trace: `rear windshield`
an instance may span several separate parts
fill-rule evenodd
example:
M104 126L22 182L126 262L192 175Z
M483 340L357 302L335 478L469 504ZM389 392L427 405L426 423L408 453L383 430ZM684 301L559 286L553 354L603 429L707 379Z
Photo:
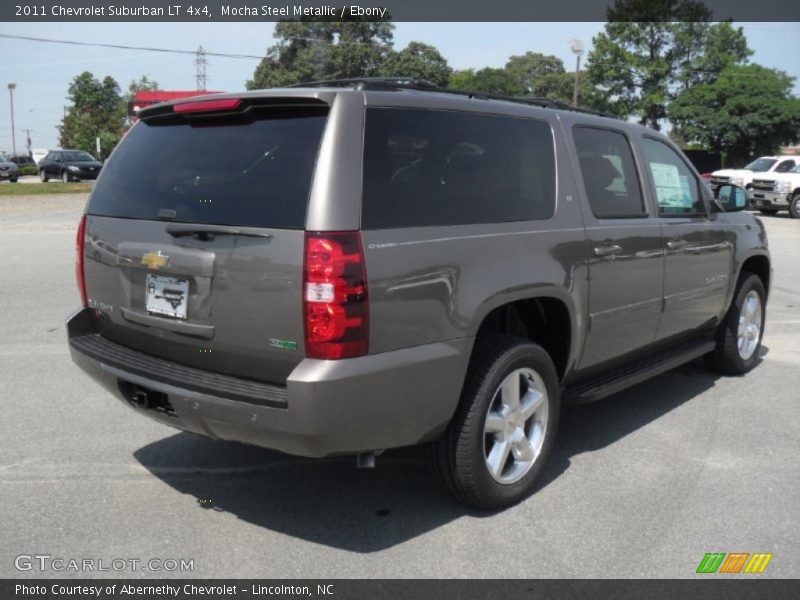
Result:
M180 222L292 229L303 229L310 186L327 112L321 108L272 108L223 119L196 118L189 120L139 122L127 135L104 168L92 195L88 212L96 215L140 219L167 219Z
M548 123L533 119L440 110L385 108L374 108L367 110L364 155L364 185L362 227L366 229L507 222L546 219L553 216L555 203L555 164L553 134Z

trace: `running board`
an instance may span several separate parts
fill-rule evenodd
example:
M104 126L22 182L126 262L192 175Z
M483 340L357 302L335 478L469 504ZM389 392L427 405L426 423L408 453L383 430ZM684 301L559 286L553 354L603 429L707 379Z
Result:
M587 403L599 400L657 375L668 371L712 351L715 346L715 342L706 338L699 338L661 351L625 365L580 382L567 386L564 395L564 403Z

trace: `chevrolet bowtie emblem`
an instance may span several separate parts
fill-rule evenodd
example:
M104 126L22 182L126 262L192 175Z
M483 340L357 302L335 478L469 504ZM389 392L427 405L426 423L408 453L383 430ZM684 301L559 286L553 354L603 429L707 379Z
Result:
M151 269L156 269L164 266L168 263L169 257L161 254L161 250L156 252L150 252L142 256L141 263Z

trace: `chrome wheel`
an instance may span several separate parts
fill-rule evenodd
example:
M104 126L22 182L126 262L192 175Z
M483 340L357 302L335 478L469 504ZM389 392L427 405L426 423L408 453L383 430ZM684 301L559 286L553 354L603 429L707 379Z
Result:
M537 372L529 368L520 368L509 374L497 389L489 406L484 425L484 456L487 469L493 478L501 484L511 484L521 479L532 467L541 451L546 434L548 405L547 391L544 381Z
M759 295L755 290L751 290L746 295L741 308L739 318L737 336L737 346L739 354L742 359L747 360L752 356L758 345L760 338L762 323L762 313L761 300Z

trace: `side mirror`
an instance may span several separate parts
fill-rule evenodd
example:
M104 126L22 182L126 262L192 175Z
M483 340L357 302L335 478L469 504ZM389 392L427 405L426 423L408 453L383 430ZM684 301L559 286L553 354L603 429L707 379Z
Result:
M717 189L715 196L719 205L727 212L731 212L745 210L747 203L746 191L742 188L731 184L722 184Z

